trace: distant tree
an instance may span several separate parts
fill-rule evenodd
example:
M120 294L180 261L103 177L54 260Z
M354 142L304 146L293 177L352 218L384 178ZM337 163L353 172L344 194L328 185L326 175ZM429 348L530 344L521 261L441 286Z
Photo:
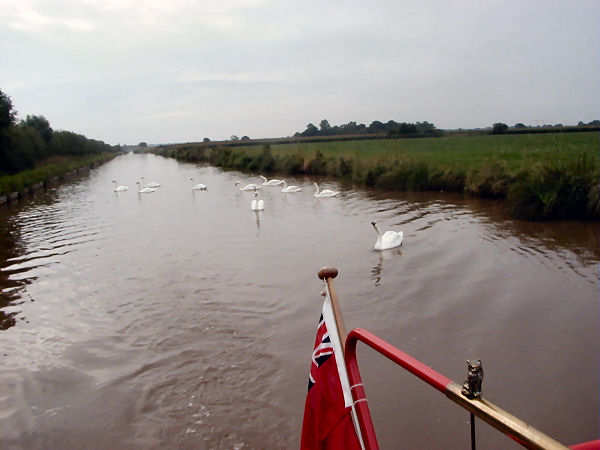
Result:
M322 135L326 135L330 134L331 129L331 125L329 123L327 119L322 119L320 123L320 132Z
M203 142L208 143L206 142L210 142L212 141L208 138L206 136L203 140Z
M240 140L243 141L245 141L250 140L249 136L245 135L243 136L242 136Z
M16 121L16 111L13 110L13 106L11 98L6 94L0 90L0 130L5 129L9 127L14 125Z
M340 126L340 133L343 134L356 134L358 129L357 123L353 121L352 121Z
M146 148L148 147L148 144L145 142L140 142L138 145L139 147Z
M581 127L585 125L586 124L582 121L579 121L577 125L579 127Z
M408 123L404 122L400 123L393 123L396 125L392 128L388 129L388 135L397 136L404 136L415 135L419 132L415 124Z
M302 133L300 134L303 136L314 136L318 135L319 132L317 127L314 124L310 123L306 126L306 130Z
M600 124L600 120L593 120L588 123L588 125L593 126L599 126Z
M435 130L435 125L426 121L422 121L424 122L416 122L416 124L415 125L419 133L426 133L426 132Z
M240 138L236 135L232 135L230 139L233 141L238 141L239 139Z
M387 132L386 125L379 121L373 121L369 126L367 130L368 130L369 133L374 133L378 134Z
M514 126L514 128L527 128L525 127L527 126L522 123L516 123Z
M28 126L33 128L38 132L45 143L49 143L52 137L53 131L47 119L43 116L27 115L27 118L19 123L20 126Z
M502 134L508 129L508 125L507 125L504 123L494 123L493 126L492 130L492 134Z
M400 124L393 120L389 120L385 125L386 129L388 132L398 127Z

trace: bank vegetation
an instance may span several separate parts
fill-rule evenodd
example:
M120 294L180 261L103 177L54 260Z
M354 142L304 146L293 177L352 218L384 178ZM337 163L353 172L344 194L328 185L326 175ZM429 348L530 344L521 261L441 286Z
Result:
M474 135L470 136L450 136L412 139L331 140L314 142L289 142L277 144L255 142L238 146L207 143L168 145L148 148L147 151L189 162L205 162L215 166L253 173L276 173L282 175L313 175L335 177L347 182L380 189L407 191L438 191L457 192L495 199L503 199L510 213L515 217L529 220L600 219L599 178L599 132L572 132L567 133Z
M120 152L119 148L69 131L53 130L45 116L28 115L19 122L10 97L0 90L0 198L25 192L46 182L60 178L79 169L98 164L114 157Z

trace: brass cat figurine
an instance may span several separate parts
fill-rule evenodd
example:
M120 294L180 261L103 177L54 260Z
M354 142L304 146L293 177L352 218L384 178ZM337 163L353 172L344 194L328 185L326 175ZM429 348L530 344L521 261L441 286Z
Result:
M467 377L463 385L461 392L463 395L470 399L476 398L480 398L482 394L481 388L482 384L483 376L483 370L481 360L476 360L472 362L467 359L468 369Z

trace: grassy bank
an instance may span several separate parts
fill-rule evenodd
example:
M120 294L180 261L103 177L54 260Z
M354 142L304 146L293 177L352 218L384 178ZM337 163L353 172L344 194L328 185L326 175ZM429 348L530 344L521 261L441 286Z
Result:
M28 191L35 185L46 182L56 177L60 178L73 171L83 167L87 167L105 162L115 157L116 153L103 153L99 154L82 156L65 156L67 155L54 156L47 160L39 164L33 169L23 171L13 175L0 176L0 196L4 196L14 192L24 193Z
M600 168L599 145L599 132L546 134L461 136L436 138L338 141L231 147L199 145L194 144L158 147L153 152L191 162L204 161L216 166L251 172L276 172L284 174L310 174L336 177L361 185L387 189L420 191L435 190L462 192L489 198L503 198L513 216L533 220L567 219L571 218L600 219L600 206L598 176Z

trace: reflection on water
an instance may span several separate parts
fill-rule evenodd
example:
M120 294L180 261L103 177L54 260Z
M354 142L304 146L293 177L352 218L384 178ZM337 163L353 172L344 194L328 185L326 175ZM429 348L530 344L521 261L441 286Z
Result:
M262 219L262 217L263 211L253 211L255 215L256 220L256 224L257 230L260 230L260 223Z
M83 448L94 442L101 448L289 448L298 446L309 362L321 298L317 271L326 264L340 269L336 284L348 329L363 326L460 383L464 378L464 359L481 358L486 366L484 396L568 444L598 435L597 299L599 234L596 224L576 222L528 223L506 218L499 204L442 193L406 194L360 190L320 180L321 187L343 191L337 198L314 199L311 179L289 179L288 183L307 187L301 192L284 196L276 186L261 189L265 211L251 211L252 193L238 191L233 182L261 182L253 176L146 155L128 155L117 159L72 182L0 210L0 326L1 330L0 441L4 447ZM465 416L367 351L359 355L381 448L407 447L444 448L469 445ZM403 247L374 252L373 219L386 229L404 230ZM141 195L132 187L141 176L162 182L156 192ZM502 437L483 429L479 439L493 447L512 445ZM127 192L113 193L112 179L131 187ZM192 191L189 178L208 185L208 191Z
M371 279L374 281L374 286L381 286L382 274L384 265L384 261L388 261L393 260L394 257L401 256L402 254L401 249L397 248L386 250L378 251L378 262L371 271L372 275Z

